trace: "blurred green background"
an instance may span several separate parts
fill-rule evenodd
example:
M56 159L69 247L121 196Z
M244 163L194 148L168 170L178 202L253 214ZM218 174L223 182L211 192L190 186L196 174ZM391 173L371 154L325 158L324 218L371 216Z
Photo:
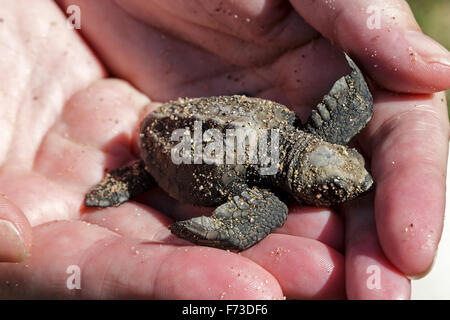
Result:
M416 18L424 33L425 33L436 40L449 50L450 50L450 0L407 0ZM450 114L450 90L446 90L447 102L447 106Z

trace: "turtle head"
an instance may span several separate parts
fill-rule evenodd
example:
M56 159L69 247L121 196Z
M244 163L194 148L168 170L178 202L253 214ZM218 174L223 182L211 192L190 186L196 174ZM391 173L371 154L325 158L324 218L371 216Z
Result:
M298 151L289 166L290 170L288 176L289 183L292 194L299 202L318 206L335 204L344 202L355 198L371 189L373 185L373 181L371 176L366 169L363 157L356 150L319 140L302 151Z

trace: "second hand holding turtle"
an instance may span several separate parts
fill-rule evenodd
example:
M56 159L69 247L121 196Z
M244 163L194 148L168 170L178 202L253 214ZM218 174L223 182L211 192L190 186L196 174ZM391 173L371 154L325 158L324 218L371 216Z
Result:
M304 126L294 113L283 105L267 100L242 96L226 96L186 99L181 99L163 105L148 115L142 122L140 144L142 159L128 166L114 170L107 174L104 180L90 190L86 196L85 205L103 207L116 206L158 185L176 200L204 206L218 206L211 217L199 217L177 222L170 226L172 233L197 244L240 251L249 248L263 239L274 230L284 224L288 213L287 206L276 194L288 194L300 203L319 206L336 204L355 198L370 189L373 184L370 174L366 171L363 157L355 150L344 146L369 122L372 116L372 97L362 73L350 58L346 56L352 71L349 75L340 78L313 112ZM280 132L278 168L275 174L262 175L257 164L247 162L243 163L175 164L172 158L172 151L177 142L172 139L173 132L181 127L193 131L197 121L202 121L202 130L214 129L225 134L227 130L244 128L270 130L276 129ZM246 155L249 160L249 149Z

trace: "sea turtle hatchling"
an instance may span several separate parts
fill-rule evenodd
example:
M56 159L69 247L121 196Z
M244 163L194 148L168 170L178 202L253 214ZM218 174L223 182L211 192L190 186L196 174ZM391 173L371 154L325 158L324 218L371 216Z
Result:
M141 123L140 132L141 159L127 166L113 170L107 174L104 179L87 193L84 205L101 207L116 206L156 186L160 187L177 200L201 206L218 206L210 217L204 216L176 222L169 227L173 234L197 244L240 251L249 248L263 239L275 229L283 225L287 217L288 209L284 201L292 199L302 204L321 206L327 206L353 199L371 188L373 180L365 168L363 157L355 150L345 146L372 118L372 97L362 73L350 58L346 56L352 72L338 80L312 113L304 125L295 114L286 107L272 101L239 95L181 99L164 104L147 116ZM266 151L271 149L268 145L277 146L276 170L269 174L262 174L263 165L247 158L243 163L224 161L220 162L220 148L210 153L210 162L206 161L207 142L216 139L213 133L226 135L232 129L255 129L275 132L279 135L266 134ZM185 161L174 161L183 137L187 132L189 144L194 140L189 134L193 132L201 142L189 148L188 153L196 153L196 147L203 147L203 154L197 154ZM250 137L243 142L244 155L250 156ZM174 139L173 133L179 129L185 130L180 139ZM272 156L265 167L275 164ZM262 155L259 148L256 155Z

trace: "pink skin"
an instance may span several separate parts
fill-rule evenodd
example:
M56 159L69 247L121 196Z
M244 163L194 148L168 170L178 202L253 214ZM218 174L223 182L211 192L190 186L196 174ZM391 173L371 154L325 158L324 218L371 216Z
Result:
M146 298L258 299L279 298L409 298L410 285L406 275L423 274L432 263L442 229L449 125L443 93L433 93L450 87L450 55L438 48L431 52L428 37L406 31L419 29L406 5L398 1L295 1L268 0L236 1L86 1L56 1L63 8L69 4L81 5L82 27L80 36L66 28L63 14L54 2L19 0L2 4L2 80L0 101L0 220L0 257L1 261L17 261L22 263L0 265L0 297L119 298L127 297ZM102 178L105 170L119 166L138 155L136 129L141 118L164 101L181 96L201 96L245 92L288 104L304 119L333 82L348 71L338 45L354 56L365 71L374 81L375 114L373 120L359 137L358 142L370 161L377 186L375 194L343 206L343 216L326 209L294 207L284 227L241 255L193 245L171 236L167 227L174 219L201 214L199 209L176 203L157 190L117 208L85 210L82 203L86 190ZM364 10L370 3L384 7L380 29L369 30L366 25L367 15ZM67 290L68 265L78 265L82 271L81 290ZM366 284L375 265L380 273L380 289L374 289ZM105 69L127 81L106 79ZM423 95L392 94L377 87ZM316 30L338 44L332 46ZM129 83L146 94L151 100L135 89Z

